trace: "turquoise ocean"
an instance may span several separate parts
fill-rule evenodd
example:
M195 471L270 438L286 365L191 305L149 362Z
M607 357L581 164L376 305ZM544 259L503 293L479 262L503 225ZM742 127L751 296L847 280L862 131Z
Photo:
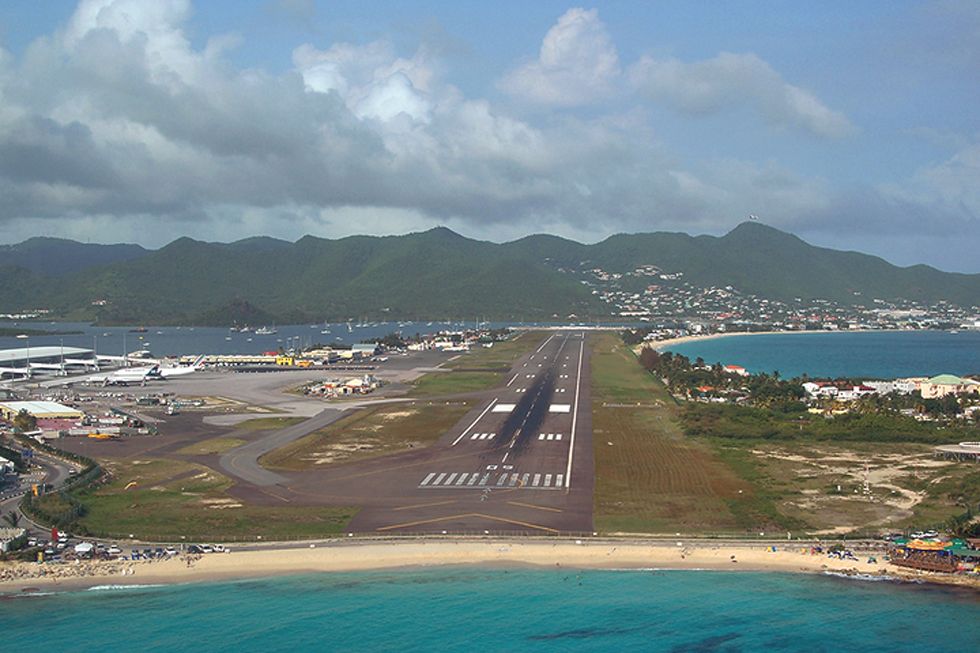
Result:
M668 350L694 359L700 356L709 364L717 363L741 365L753 373L778 371L785 379L807 373L812 377L847 377L896 378L912 376L931 376L944 373L961 375L980 374L980 331L963 331L956 333L941 331L902 331L898 332L865 332L787 333L764 335L732 336L694 341L668 347Z
M200 651L222 652L333 651L877 651L980 651L980 598L977 594L921 585L775 573L683 571L514 570L456 567L446 569L326 574L141 588L111 588L0 599L0 635L10 650L129 652Z

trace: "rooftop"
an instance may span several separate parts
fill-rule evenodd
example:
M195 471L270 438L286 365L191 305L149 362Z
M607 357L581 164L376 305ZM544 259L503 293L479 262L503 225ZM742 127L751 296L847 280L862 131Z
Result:
M951 374L942 374L928 379L927 383L942 385L969 385L978 384L978 382L971 379L962 378Z
M39 346L41 347L19 348L0 350L0 366L9 366L14 362L26 362L29 354L31 360L46 358L57 358L63 355L66 357L79 357L91 355L94 350L74 347L46 346Z
M11 411L18 412L25 410L36 417L42 417L46 414L61 414L68 413L81 414L80 410L59 404L55 402L43 401L11 401L9 402L0 402L1 406Z

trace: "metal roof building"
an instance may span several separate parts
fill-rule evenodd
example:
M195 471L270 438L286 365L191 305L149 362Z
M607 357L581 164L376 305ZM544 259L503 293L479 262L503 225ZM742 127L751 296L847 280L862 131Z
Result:
M45 401L12 401L8 402L0 402L0 417L7 420L13 419L22 409L37 419L79 419L84 416L83 412L76 409L53 402Z
M67 359L94 359L94 354L92 349L72 347L47 346L8 349L0 350L0 367L26 367L28 359L32 362L60 362L63 355Z

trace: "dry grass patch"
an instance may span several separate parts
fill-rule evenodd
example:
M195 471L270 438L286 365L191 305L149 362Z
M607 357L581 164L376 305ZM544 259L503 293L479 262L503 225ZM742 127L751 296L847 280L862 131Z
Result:
M354 412L328 426L263 456L259 462L269 468L287 470L309 470L335 463L354 461L426 446L434 442L463 417L470 408L469 402L435 402L418 401L409 403L368 408Z
M744 525L730 504L753 496L753 485L741 479L706 446L682 436L677 420L677 408L661 386L639 366L633 354L614 334L602 334L595 338L592 351L593 433L596 472L595 511L596 528L604 532L712 532L738 530Z

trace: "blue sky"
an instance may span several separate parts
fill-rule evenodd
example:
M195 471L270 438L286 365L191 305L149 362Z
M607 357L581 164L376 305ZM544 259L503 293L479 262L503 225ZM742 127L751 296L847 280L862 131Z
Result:
M379 2L124 0L46 1L7 0L0 7L0 215L8 243L41 233L97 241L131 240L156 247L180 235L226 241L263 233L292 240L308 233L328 237L359 233L399 233L444 224L466 235L498 241L542 231L593 242L616 232L665 230L721 234L752 214L818 244L875 253L901 265L923 262L948 270L980 272L980 83L980 4L968 2L600 2L581 5L555 2Z

